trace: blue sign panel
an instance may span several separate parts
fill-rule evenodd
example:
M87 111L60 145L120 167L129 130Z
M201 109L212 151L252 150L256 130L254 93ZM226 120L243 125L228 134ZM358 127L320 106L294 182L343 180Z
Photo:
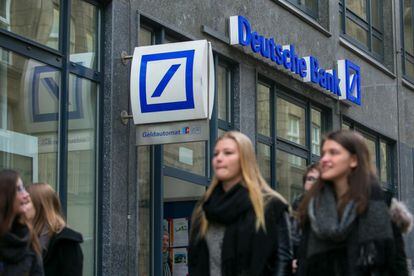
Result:
M144 113L165 111L189 109L194 109L193 74L194 50L187 50L181 51L163 53L142 55L139 77L139 92L141 112ZM171 61L176 59L184 59L185 68L184 85L185 100L181 101L175 101L154 103L148 103L147 96L150 95L150 98L160 98L165 91L169 83L177 74L176 74L182 64L175 64L166 66L168 69L156 87L154 91L149 91L149 87L147 84L147 74L149 74L148 65L153 62L167 61L169 65Z

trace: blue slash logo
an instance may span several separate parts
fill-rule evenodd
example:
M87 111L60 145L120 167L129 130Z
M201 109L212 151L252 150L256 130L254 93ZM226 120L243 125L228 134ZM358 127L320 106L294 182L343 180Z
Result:
M141 112L145 113L167 111L189 109L194 109L193 73L194 58L195 50L184 50L186 51L181 51L162 53L142 55L139 74L139 92ZM183 71L185 75L183 83L178 83L179 87L174 90L174 93L179 93L185 95L185 100L181 101L165 102L158 102L147 103L147 97L157 99L161 99L164 92L168 84L176 74L181 65L185 66L184 71L180 70L180 75ZM154 61L164 61L164 60L168 62L168 69L165 74L157 85L154 91L148 91L147 78L151 81L151 77L153 74L153 70L165 70L166 66L161 63L157 63L157 66L148 67L148 64ZM184 59L184 63L176 64L171 65L171 59Z
M180 64L176 64L172 65L162 79L155 90L151 97L160 97L168 83L171 79L180 66Z

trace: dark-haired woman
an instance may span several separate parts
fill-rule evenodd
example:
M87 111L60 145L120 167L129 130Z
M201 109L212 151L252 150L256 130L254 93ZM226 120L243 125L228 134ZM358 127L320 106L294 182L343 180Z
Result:
M299 213L304 232L299 251L299 275L361 276L370 275L392 275L392 269L397 250L394 243L394 235L390 217L383 192L370 165L369 153L361 135L351 131L339 131L328 134L322 143L322 155L320 160L321 178L306 195L299 208Z
M26 207L30 202L30 198L23 185L21 178L17 172L10 170L4 170L0 172L0 275L4 276L29 275L37 276L43 274L42 264L40 254L40 247L37 239L25 221L25 215Z

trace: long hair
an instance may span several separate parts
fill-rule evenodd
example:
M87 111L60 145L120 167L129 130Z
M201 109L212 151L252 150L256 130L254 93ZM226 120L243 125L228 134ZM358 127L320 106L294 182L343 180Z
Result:
M36 212L35 216L33 220L33 226L35 233L39 236L47 228L49 238L55 234L55 233L59 233L66 225L65 221L62 214L60 201L55 192L47 183L34 183L27 188L32 200Z
M371 164L369 152L362 136L356 132L348 130L339 130L326 135L321 144L321 149L327 140L335 141L347 150L352 155L356 156L357 162L357 166L351 170L347 178L349 187L347 191L338 201L337 207L339 214L342 214L343 210L348 202L352 200L356 203L357 213L361 214L366 210L371 190L371 185L376 178L374 169ZM331 181L325 181L320 178L305 196L299 207L299 215L302 225L304 224L307 218L307 212L310 199L320 194L325 185L332 185Z
M39 256L41 251L39 242L36 235L34 233L30 224L27 223L24 216L15 212L15 204L17 193L17 182L21 178L18 172L8 169L0 171L0 239L7 233L11 230L14 224L19 224L23 225L27 227L29 231L29 245Z
M281 200L286 203L286 200L279 194L275 191L271 189L261 174L257 164L253 146L249 138L245 135L237 131L230 131L225 133L217 139L216 144L223 139L231 139L236 142L239 151L241 172L242 179L241 184L243 186L247 189L256 217L256 222L255 226L257 231L261 228L265 229L265 217L264 213L265 203L265 195L272 195L277 197ZM214 174L209 187L197 204L192 215L192 221L193 225L198 225L200 230L197 234L192 231L192 235L196 234L200 237L204 237L208 228L208 221L203 210L203 205L210 197L214 190L220 182Z

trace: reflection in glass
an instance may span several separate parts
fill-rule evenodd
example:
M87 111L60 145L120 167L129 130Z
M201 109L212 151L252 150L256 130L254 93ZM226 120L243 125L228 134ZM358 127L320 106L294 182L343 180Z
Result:
M357 15L362 18L366 20L367 18L367 0L347 0L346 3L347 8L354 12Z
M230 121L229 111L230 95L230 72L228 68L224 66L219 64L217 67L217 109L218 119L220 119L226 121Z
M412 0L404 0L403 20L404 24L404 47L405 51L406 51L412 55L414 55L414 51L413 40L414 40L413 35L413 28L412 7Z
M270 136L271 135L270 130L270 125L271 127L270 120L270 88L260 83L258 83L257 90L257 129L258 133L259 133L266 136Z
M351 130L351 128L348 124L344 123L342 123L341 128L342 129L347 130Z
M371 14L373 27L380 31L382 30L382 10L381 1L379 0L371 0Z
M389 165L388 150L387 144L383 141L381 141L380 144L380 166L381 164L380 171L380 178L381 182L390 184L388 182L390 181L388 173L390 170Z
M146 46L154 44L153 37L153 32L146 28L141 26L140 28L139 35L139 46Z
M271 147L267 145L261 143L257 143L257 159L259 168L265 180L270 184L271 180Z
M12 168L20 172L25 183L36 182L47 182L56 190L57 177L58 121L60 81L60 73L55 69L37 61L24 58L18 55L0 48L0 159L0 168Z
M312 109L311 112L311 118L312 122L311 127L311 135L312 153L319 156L320 154L321 133L321 112L314 109Z
M150 167L150 146L141 146L137 148L137 162L138 166L137 170L138 182L138 226L139 224L138 231L138 275L150 275L151 245L151 203L151 190Z
M199 185L186 181L175 178L174 177L164 176L164 182L163 195L164 201L174 201L181 200L179 201L197 200L203 195L206 190L206 186Z
M2 0L0 3L0 28L4 29L47 46L58 49L58 45L59 31L59 20L60 0Z
M277 98L277 135L280 137L301 145L305 145L306 141L305 126L305 110L301 107L280 98Z
M367 47L368 47L368 35L367 31L362 28L350 19L348 18L346 18L346 26L347 34L357 40L361 43Z
M200 175L205 176L205 159L206 157L205 152L205 148L206 142L191 142L189 143L184 143L168 144L164 145L164 164L175 168L182 169L189 172Z
M298 156L293 155L277 149L276 157L277 156L276 166L277 184L276 190L282 194L286 199L292 202L294 198L301 194L303 192L302 177L305 172L306 168L306 160Z
M67 207L67 215L68 223L75 229L83 234L84 241L82 244L82 248L84 256L84 275L94 275L95 221L96 173L96 141L97 109L97 92L98 88L96 84L86 79L83 79L71 74L69 79L68 126L68 181L67 194L68 198Z
M70 60L76 63L89 68L97 69L98 63L98 11L97 7L82 0L71 0L71 35Z
M376 143L374 139L368 136L363 134L364 140L368 148L368 149L370 156L371 162L373 166L373 167L376 171Z

